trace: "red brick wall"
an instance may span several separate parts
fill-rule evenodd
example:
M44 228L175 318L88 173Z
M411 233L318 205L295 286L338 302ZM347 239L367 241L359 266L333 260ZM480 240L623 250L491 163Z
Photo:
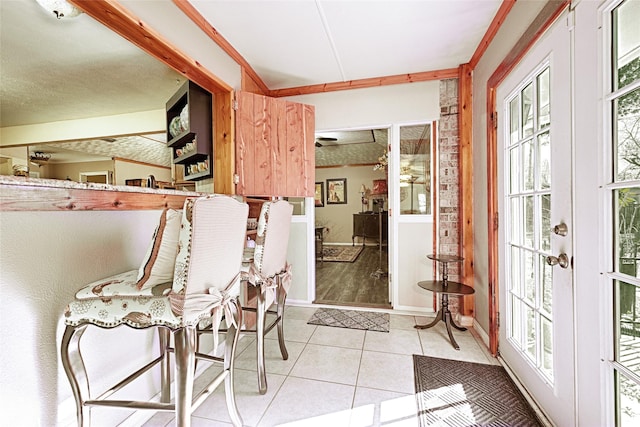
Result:
M460 255L459 210L460 206L459 189L459 141L458 118L458 79L440 80L440 108L438 157L437 162L439 184L438 203L437 209L439 214L438 225L438 253ZM449 280L459 281L461 264L455 263L449 263ZM459 301L457 297L450 297L449 307L455 316L458 312Z

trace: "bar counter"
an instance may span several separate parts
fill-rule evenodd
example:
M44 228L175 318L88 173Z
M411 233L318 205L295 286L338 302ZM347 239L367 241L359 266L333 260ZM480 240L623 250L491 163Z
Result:
M202 195L203 193L185 191L170 189L161 189L133 186L124 186L94 183L81 183L73 181L48 179L42 179L14 176L0 175L0 211L63 211L106 210L133 210L162 209L166 207L182 209L185 197Z

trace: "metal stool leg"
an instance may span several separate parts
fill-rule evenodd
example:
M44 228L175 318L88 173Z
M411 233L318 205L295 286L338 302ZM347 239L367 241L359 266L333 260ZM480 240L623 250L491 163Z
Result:
M175 351L175 396L176 424L181 427L190 427L191 423L191 408L193 396L194 369L195 365L196 337L196 331L194 326L189 326L180 329L174 333Z
M240 327L236 328L233 324L229 326L225 339L225 346L224 369L229 372L225 379L225 395L228 412L233 425L236 427L242 426L242 420L237 407L235 399L234 384L234 365L236 346L240 333ZM243 313L238 298L231 305L232 315L235 319L237 325L242 325L243 317Z
M284 313L286 298L286 292L282 286L280 278L278 278L278 286L276 291L277 293L276 297L277 299L277 332L281 354L284 361L288 359L288 352L285 345L284 332Z
M256 322L256 334L257 356L257 366L259 386L259 394L265 394L267 390L267 385L265 365L264 344L265 326L266 318L265 295L261 287L258 287L257 299Z
M87 325L77 326L79 327L66 326L63 336L61 346L61 358L63 366L71 385L76 405L76 411L78 427L90 426L90 409L84 405L84 402L89 399L89 385L86 370L79 347L80 340L86 329Z
M157 328L159 341L160 355L163 359L160 366L161 372L161 394L160 401L164 403L169 403L171 398L171 377L170 354L168 350L170 343L170 332L167 328Z

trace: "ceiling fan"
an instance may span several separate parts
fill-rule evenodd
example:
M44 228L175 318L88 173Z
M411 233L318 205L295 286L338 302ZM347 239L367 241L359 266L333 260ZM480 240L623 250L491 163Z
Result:
M317 137L315 141L315 147L323 147L322 141L323 142L337 142L338 140L338 138L330 137Z

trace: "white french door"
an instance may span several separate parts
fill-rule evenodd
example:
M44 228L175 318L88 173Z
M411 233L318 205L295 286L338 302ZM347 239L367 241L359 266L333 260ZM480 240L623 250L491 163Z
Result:
M498 349L501 357L555 424L561 426L575 426L573 280L572 181L572 155L570 63L571 53L570 32L565 11L497 88L498 132L498 206L500 221L499 242L500 324Z

